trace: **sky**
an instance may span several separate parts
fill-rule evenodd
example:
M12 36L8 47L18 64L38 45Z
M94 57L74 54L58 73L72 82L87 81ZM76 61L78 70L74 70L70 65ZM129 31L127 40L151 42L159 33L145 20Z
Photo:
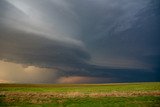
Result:
M160 81L160 29L160 0L0 0L0 83L103 83L126 82L145 82Z

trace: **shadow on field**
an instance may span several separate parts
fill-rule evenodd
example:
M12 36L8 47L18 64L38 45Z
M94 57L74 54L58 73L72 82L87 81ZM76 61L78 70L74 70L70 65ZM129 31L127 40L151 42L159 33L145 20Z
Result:
M6 96L4 95L0 95L0 106L5 106L3 107L7 106L7 102L4 101Z

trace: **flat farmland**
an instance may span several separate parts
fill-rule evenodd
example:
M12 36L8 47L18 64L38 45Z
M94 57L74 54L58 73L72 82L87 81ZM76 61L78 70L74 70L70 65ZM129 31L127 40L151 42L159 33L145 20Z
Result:
M129 107L160 107L160 82L145 82L143 83L123 83L101 84L0 84L0 106L6 107L7 106L14 106L19 107L23 106L42 107L50 107L54 106L63 107Z

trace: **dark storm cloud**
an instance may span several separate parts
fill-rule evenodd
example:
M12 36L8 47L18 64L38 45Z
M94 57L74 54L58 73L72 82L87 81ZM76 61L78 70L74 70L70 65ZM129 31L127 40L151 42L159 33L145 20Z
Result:
M114 1L107 0L102 2L104 3L97 7L98 4L94 5L92 5L93 7L89 7L89 3L85 4L88 6L81 8L86 12L81 12L84 17L86 23L84 25L82 30L82 34L85 42L89 48L89 50L93 53L92 56L94 56L95 60L93 61L97 62L97 61L101 63L103 60L104 64L104 65L110 63L112 66L112 62L117 63L116 67L120 61L121 65L124 61L128 63L132 62L133 60L133 63L137 62L142 64L138 64L140 65L145 65L145 61L139 60L139 58L147 54L159 54L159 41L158 43L160 33L158 29L160 24L158 11L159 11L159 1L155 0L151 1L148 0L144 1L145 0L139 1L132 1L128 0ZM132 64L135 66L137 65ZM96 50L98 49L99 51Z
M6 31L8 32L0 31L4 33L0 37L0 47L1 45L0 52L0 58L4 60L12 61L14 62L27 64L31 65L31 64L42 67L46 67L65 66L74 66L78 65L85 64L86 60L88 60L90 57L86 51L80 47L76 46L75 45L75 44L70 43L66 43L58 41L52 40L42 37L32 34L28 33L20 32L22 31L17 32L9 30Z
M56 76L51 77L56 73L50 74L51 78L44 81L50 82L54 81L58 78L65 77L69 77L76 80L83 79L87 81L87 78L93 79L100 82L116 82L139 81L159 81L157 74L159 74L160 48L159 38L160 32L159 30L160 26L160 16L159 12L160 8L160 2L157 0L113 0L59 0L22 0L24 1L16 0L0 0L0 59L28 66L34 66L42 68L57 69ZM71 79L63 78L58 81L64 82L66 80L70 81ZM99 78L111 78L109 79L105 79L99 80Z

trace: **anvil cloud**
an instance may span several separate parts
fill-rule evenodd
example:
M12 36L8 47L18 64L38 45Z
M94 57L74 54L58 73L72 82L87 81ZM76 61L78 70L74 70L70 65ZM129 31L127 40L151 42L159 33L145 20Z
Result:
M160 67L159 68L160 58L160 42L159 44L160 26L160 0L82 0L1 0L0 3L0 82L36 83L95 83L118 82L150 81L159 81Z

